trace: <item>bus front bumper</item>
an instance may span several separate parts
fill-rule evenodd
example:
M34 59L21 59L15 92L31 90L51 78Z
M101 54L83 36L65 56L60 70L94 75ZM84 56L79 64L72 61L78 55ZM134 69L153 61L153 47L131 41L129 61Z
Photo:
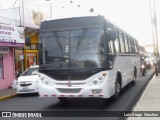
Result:
M70 87L66 86L49 86L42 83L39 83L39 93L40 97L78 97L76 98L82 97L87 98L91 97L102 98L108 98L112 96L110 93L111 93L111 89L110 87L112 86L108 86L105 84L98 85L92 86L80 86L82 87L74 86Z

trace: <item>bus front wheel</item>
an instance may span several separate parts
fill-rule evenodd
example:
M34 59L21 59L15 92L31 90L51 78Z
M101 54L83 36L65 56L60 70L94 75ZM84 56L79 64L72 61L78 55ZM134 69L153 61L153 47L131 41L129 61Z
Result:
M121 90L121 84L120 80L116 79L115 86L115 94L114 94L112 99L114 100L112 101L117 101L119 97Z

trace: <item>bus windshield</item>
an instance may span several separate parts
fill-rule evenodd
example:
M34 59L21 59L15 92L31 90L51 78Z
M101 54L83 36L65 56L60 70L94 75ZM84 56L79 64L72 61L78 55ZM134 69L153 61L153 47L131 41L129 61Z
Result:
M101 68L105 61L105 55L104 40L103 29L101 28L83 28L83 29L59 31L52 31L43 33L42 37L40 37L42 45L43 51L43 61L45 61L43 64L47 65L47 67L58 68L84 69L85 68Z

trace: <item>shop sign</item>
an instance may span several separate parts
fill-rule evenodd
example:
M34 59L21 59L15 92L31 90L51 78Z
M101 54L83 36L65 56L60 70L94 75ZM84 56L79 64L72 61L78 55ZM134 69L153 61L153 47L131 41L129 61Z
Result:
M0 50L0 54L4 54L9 53L9 48L5 47L1 47Z
M31 5L31 2L28 0L24 0L23 3L23 11L24 9L23 15L24 13L22 20L23 18L24 26L26 26L32 28L39 29L40 25L42 20L45 20L50 18L50 15L51 13L47 11L50 11L49 4L47 3L50 3L45 1L47 0L32 0L32 4L36 4L37 4L36 8L34 5ZM42 4L43 5L38 5L38 4ZM47 6L49 7L46 7Z
M23 44L25 43L24 36L24 28L22 27L18 27L10 25L2 24L0 24L0 43L1 47L4 43L5 46L6 44L13 45L13 46L17 44L18 43L23 43Z
M23 60L24 58L24 54L22 54L24 53L20 54L20 60Z

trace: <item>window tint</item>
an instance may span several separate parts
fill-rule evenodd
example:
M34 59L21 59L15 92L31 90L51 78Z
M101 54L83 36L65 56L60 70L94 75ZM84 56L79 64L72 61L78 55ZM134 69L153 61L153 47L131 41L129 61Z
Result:
M130 39L131 47L131 53L134 54L135 54L135 46L134 39Z
M121 53L125 53L125 47L123 37L123 33L119 32L119 37L120 43Z
M110 54L114 54L114 43L115 42L111 41L109 43L109 52Z
M126 34L124 38L125 43L125 47L126 53L129 53L129 47L128 40L128 36Z
M135 39L135 51L137 55L139 51L139 46L137 41Z
M130 55L132 52L131 39L130 37L128 40L129 50Z
M115 47L115 51L116 53L120 53L120 45L118 37L119 35L118 34L118 30L117 32L117 38L114 42Z

